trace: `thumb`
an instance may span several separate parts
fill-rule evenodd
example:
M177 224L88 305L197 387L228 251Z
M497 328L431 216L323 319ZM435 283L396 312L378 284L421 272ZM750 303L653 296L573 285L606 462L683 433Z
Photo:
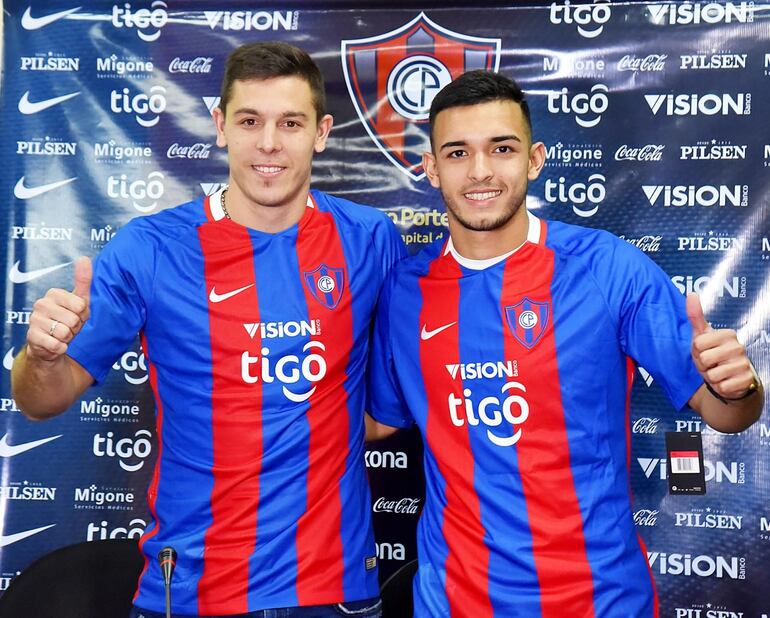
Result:
M699 335L711 329L710 325L705 318L699 296L695 293L689 293L686 298L686 313L692 326L694 336Z
M89 300L92 275L92 263L90 257L82 256L75 261L74 285L73 294L74 294L86 300Z

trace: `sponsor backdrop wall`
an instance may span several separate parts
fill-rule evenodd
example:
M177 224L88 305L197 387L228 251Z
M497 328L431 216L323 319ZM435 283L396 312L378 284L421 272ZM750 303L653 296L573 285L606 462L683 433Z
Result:
M153 404L148 389L146 363L138 342L116 361L109 378L56 420L35 424L23 419L10 395L9 368L24 339L33 302L50 287L71 287L73 258L96 254L126 222L216 190L227 178L226 153L216 147L212 118L226 55L239 43L280 38L312 51L326 77L335 126L328 150L314 164L314 187L383 209L395 221L412 251L444 235L446 219L439 195L425 179L419 155L427 146L427 107L438 89L466 69L489 68L516 77L530 95L536 137L547 144L548 162L540 179L530 186L528 205L538 216L605 228L638 247L667 271L678 290L699 292L713 326L735 328L767 383L770 367L770 138L766 112L770 98L770 5L764 2L655 3L559 2L470 9L318 7L321 2L288 9L262 4L173 0L64 3L5 0L3 34L0 246L4 316L0 404L0 589L33 560L57 547L81 541L140 535L148 521L144 492L156 458ZM659 589L663 617L770 616L770 464L770 419L767 414L743 435L723 435L707 430L693 413L676 413L641 366L631 402L629 472L635 498L634 514ZM419 438L407 432L368 451L382 578L415 557L414 528L422 500ZM664 432L703 430L707 493L699 497L668 496Z

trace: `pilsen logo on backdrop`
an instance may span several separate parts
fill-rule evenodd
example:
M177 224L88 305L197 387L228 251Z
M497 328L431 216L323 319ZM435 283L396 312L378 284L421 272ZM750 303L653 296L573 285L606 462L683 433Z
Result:
M421 162L422 152L429 150L428 119L430 104L440 89L465 72L477 69L499 70L501 39L475 37L452 31L433 22L423 12L406 24L389 32L371 37L341 42L341 55L346 84L359 118L379 150L400 170L417 182L426 176Z

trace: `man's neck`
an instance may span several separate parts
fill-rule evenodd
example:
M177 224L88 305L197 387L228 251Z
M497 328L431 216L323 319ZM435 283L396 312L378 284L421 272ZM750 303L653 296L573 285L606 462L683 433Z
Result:
M224 194L224 208L228 216L236 223L255 230L268 233L277 233L286 230L299 222L303 216L307 207L309 188L309 184L287 203L279 205L267 206L255 202L247 198L236 186L231 184Z
M474 260L485 260L509 253L522 245L527 239L527 234L529 227L527 209L523 205L504 226L490 231L476 231L467 229L458 222L450 217L449 228L454 248L461 256Z

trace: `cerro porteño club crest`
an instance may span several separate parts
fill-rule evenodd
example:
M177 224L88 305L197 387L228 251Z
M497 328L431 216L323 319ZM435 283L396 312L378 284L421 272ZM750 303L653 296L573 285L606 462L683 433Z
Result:
M346 83L358 115L370 136L382 153L398 168L414 180L421 180L425 175L421 162L422 152L429 150L428 117L431 102L441 88L464 72L477 69L499 70L501 40L469 36L449 30L430 20L423 12L400 28L377 36L341 42L341 54Z

